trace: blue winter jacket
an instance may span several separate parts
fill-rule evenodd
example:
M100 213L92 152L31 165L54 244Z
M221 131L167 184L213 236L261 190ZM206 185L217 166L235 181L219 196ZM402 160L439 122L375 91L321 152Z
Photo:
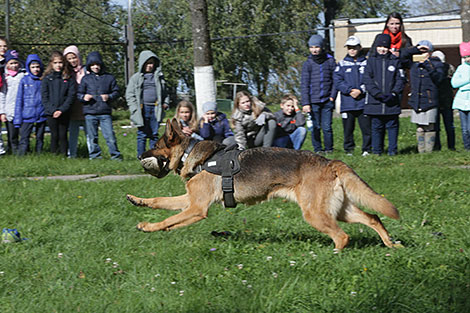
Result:
M208 123L203 123L199 131L200 136L201 136L206 140L212 140L215 138L213 137L226 138L231 136L235 136L229 125L228 119L227 119L225 114L221 112L217 112L216 118Z
M20 127L22 123L38 123L46 121L45 109L42 103L41 90L41 82L40 78L42 75L43 69L43 65L38 55L36 54L31 54L27 56L26 65L26 69L27 73L21 80L19 84L15 106L15 113L13 123L16 128ZM38 76L32 74L29 67L32 62L36 62L40 64L40 68L41 70Z
M105 71L105 67L103 63L101 55L96 51L90 53L87 57L86 67L89 74L84 76L78 88L77 98L84 103L83 110L84 115L95 115L112 114L112 109L110 103L119 96L119 92L115 77ZM99 64L101 68L98 74L93 73L89 67L93 64ZM94 97L89 101L85 101L83 97L87 94L90 94ZM101 95L106 94L110 97L106 102L102 100Z
M423 112L439 106L439 85L442 83L446 76L443 63L436 57L432 57L421 63L412 61L412 55L417 54L421 54L417 47L410 47L412 48L402 49L400 55L403 66L410 69L410 76L411 92L408 103L416 112Z
M319 64L314 61L314 56L310 54L307 60L303 63L301 75L301 105L308 105L322 103L329 101L330 98L335 98L336 91L334 90L333 79L333 75L336 65L334 58L328 54L326 55L326 59L323 63Z
M366 56L359 56L356 60L348 55L343 60L339 61L334 74L334 79L335 87L341 94L341 112L354 111L363 109L365 105L366 88L363 79L367 62ZM352 89L359 89L362 93L356 98L354 98L349 95Z
M367 65L363 79L366 86L367 93L364 110L364 114L371 115L397 115L401 113L400 102L401 96L406 80L403 69L401 67L400 59L389 52L385 55L380 55L376 52L371 54L367 61ZM385 95L395 95L392 99L385 104L380 98Z

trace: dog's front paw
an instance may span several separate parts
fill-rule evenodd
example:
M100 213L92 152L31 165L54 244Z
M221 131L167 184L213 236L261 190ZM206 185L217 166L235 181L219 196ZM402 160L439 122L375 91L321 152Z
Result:
M151 223L147 222L142 222L140 223L135 227L140 231L147 232L153 231L149 229L149 224Z
M145 206L145 205L142 200L143 199L127 194L126 196L127 200L133 204L133 205L138 206Z

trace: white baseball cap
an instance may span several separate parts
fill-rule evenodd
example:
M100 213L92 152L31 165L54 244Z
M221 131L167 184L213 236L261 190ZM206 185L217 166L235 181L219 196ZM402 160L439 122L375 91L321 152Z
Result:
M347 46L352 46L361 45L360 39L358 37L354 36L349 36L344 46L346 47Z

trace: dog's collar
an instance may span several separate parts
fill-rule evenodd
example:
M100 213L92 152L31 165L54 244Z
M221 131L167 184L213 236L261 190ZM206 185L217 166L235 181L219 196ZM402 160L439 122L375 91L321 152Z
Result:
M180 160L179 164L176 170L177 173L180 174L181 170L184 165L184 163L187 159L194 147L198 142L199 141L193 138L190 138L189 144L184 151L184 153Z

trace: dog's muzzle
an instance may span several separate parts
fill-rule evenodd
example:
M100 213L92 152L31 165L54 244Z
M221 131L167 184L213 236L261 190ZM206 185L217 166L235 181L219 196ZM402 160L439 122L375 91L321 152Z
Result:
M146 172L158 178L160 178L164 177L170 172L169 165L169 160L162 156L153 157L152 155L152 157L148 157L141 160L141 164Z

